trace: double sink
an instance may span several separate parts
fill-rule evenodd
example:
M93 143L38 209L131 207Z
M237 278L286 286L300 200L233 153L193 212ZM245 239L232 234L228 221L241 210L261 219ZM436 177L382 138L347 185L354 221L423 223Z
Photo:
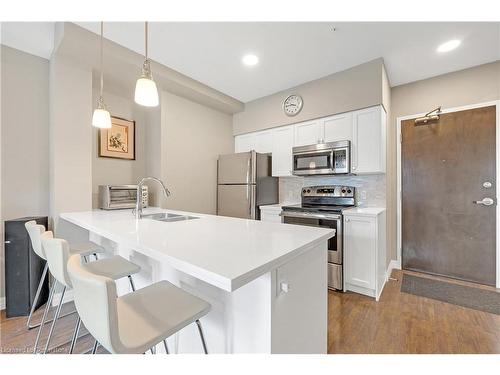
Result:
M190 220L194 219L198 219L198 217L186 215L177 214L169 213L156 213L154 214L147 214L142 216L142 218L146 219L150 219L165 222L173 222Z

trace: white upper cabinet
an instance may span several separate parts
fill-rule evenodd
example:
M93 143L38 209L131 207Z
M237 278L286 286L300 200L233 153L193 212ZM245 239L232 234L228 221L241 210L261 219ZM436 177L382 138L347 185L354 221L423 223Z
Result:
M272 136L273 134L272 145L272 175L276 177L291 176L292 174L292 150L294 143L294 126L286 126L273 129Z
M351 162L351 169L353 174L362 174L385 173L386 155L386 115L384 110L381 106L378 106L352 112L352 125Z
M243 152L247 152L252 150L255 149L255 133L250 133L246 134L235 136L235 151L236 153Z
M296 124L294 125L295 139L294 146L302 146L314 144L322 142L323 134L323 130L322 125L320 121L314 121L312 122L307 122Z
M262 131L262 132L255 133L255 148L254 146L255 151L259 152L260 153L271 153L272 151L273 138L271 129L266 131Z
M253 150L260 153L268 153L272 152L272 130L268 130L264 131L251 133L235 136L235 152L247 152Z
M352 141L352 130L353 126L352 121L352 114L351 112L328 117L322 120L323 124L324 132L324 142L331 142L348 140Z
M273 176L292 176L292 147L297 146L303 146L326 142L351 140L351 173L356 174L370 174L385 173L386 161L386 113L382 106L376 106L361 110L339 114L312 121L278 127L262 131L235 136L235 152L247 152L253 150L262 153L272 153L273 159Z

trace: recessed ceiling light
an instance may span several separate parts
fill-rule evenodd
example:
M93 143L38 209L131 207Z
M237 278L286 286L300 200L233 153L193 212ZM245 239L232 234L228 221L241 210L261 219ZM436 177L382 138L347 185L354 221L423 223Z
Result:
M457 48L461 43L461 41L457 39L455 39L446 42L442 44L437 48L437 52L444 53L444 52L448 52Z
M253 66L259 63L259 59L256 55L252 54L248 54L244 56L243 55L242 61L244 65L249 66Z

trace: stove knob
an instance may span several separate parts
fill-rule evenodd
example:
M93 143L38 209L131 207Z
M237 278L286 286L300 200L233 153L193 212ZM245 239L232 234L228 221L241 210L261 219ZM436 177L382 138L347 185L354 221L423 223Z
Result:
M344 189L342 189L342 193L346 193L346 190Z
M309 189L307 189L307 193L310 193L312 191Z
M347 193L352 193L351 189L349 189L348 188Z
M303 192L304 195L306 192L305 188L302 192Z

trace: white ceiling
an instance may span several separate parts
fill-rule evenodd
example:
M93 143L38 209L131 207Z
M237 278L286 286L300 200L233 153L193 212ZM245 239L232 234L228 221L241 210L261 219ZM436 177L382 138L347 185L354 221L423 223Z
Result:
M150 23L150 57L161 63L239 100L247 102L362 63L380 57L384 58L391 85L394 86L418 80L500 59L500 23L352 23L191 23L162 23ZM49 27L21 25L17 24L12 27L2 27L2 43L10 45L17 43L25 49L31 46L35 52L30 53L43 55L49 47L46 36L40 35L54 29ZM105 37L142 54L144 50L143 23L111 22L105 24ZM461 39L463 44L457 49L444 55L436 52L437 45L451 39ZM259 65L252 67L242 66L241 59L245 53L253 53L260 57ZM77 24L94 32L99 32L99 22Z
M49 59L53 49L54 43L54 23L50 22L1 22L1 43L8 46L34 55Z

